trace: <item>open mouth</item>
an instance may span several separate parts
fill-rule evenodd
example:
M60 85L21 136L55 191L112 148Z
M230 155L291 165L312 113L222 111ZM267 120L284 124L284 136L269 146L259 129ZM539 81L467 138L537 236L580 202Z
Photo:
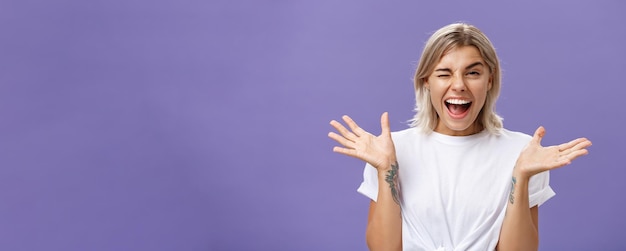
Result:
M449 99L445 101L445 104L450 114L456 116L461 116L465 114L469 109L472 104L472 102L467 100L457 99Z

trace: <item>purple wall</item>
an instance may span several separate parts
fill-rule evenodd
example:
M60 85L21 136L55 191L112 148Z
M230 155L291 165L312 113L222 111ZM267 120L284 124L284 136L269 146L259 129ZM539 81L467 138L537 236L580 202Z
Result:
M349 113L366 129L378 132L378 114L389 110L394 131L407 127L404 122L411 118L414 98L410 79L425 40L432 31L454 21L467 21L484 30L496 45L504 67L504 87L497 107L509 129L530 133L541 124L548 130L544 143L555 144L583 135L594 141L591 154L552 174L552 185L558 195L540 208L541 250L622 250L626 207L624 157L626 137L623 128L626 116L621 99L626 91L625 76L626 4L622 1L526 1L522 3L470 2L421 3L417 1L207 1L3 0L0 4L0 247L4 250L366 250L364 239L368 200L354 191L361 180L362 162L332 153L334 142L326 137L330 120Z

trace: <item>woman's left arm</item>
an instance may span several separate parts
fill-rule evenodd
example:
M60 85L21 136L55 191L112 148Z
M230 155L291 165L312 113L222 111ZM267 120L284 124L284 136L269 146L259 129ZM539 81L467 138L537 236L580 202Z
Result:
M530 178L534 175L542 172L558 168L569 164L575 159L588 153L586 148L591 146L591 141L585 138L579 138L560 145L545 147L541 146L541 140L545 134L545 128L539 127L536 131L532 139L519 156L515 166L511 180L511 188L508 200L508 204L498 243L496 250L501 250L505 251L514 250L538 250L539 243L538 232L538 207L536 206L529 208L529 194L528 190Z

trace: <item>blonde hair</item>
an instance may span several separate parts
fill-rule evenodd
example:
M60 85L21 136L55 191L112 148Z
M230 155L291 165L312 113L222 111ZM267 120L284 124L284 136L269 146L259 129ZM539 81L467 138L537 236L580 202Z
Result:
M416 99L415 115L411 121L411 127L416 127L425 132L432 132L438 123L438 115L432 104L429 92L424 85L426 79L431 75L436 65L447 52L454 48L464 46L473 46L477 48L486 64L487 64L492 75L492 87L487 93L485 103L476 120L480 124L491 133L495 134L499 134L502 127L502 118L496 114L495 105L499 95L501 84L501 71L499 61L494 48L489 39L477 28L471 25L463 23L455 23L446 26L436 31L428 40L425 46L414 77L414 84Z

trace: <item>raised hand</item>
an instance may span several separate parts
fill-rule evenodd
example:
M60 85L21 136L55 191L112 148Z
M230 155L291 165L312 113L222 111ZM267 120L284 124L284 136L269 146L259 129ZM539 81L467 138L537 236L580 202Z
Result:
M545 134L545 130L541 125L536 131L532 139L520 154L515 167L519 173L527 177L531 177L533 175L544 171L558 168L569 164L575 159L588 153L587 148L593 144L587 138L580 138L558 145L545 147L541 146L541 141Z
M380 171L390 169L392 164L396 162L395 149L391 136L388 115L387 111L381 115L381 127L382 131L379 136L375 136L359 127L349 116L345 115L342 118L351 130L349 130L340 123L334 120L330 121L330 125L334 127L341 135L331 132L327 135L344 147L335 146L332 151L360 159L372 165Z

